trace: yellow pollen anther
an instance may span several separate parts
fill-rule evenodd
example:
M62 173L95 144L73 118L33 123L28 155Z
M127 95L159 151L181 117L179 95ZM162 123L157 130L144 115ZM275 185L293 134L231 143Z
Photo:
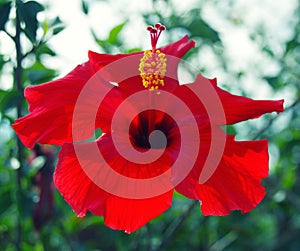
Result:
M141 79L142 77L143 86L148 89L152 91L153 90L158 90L160 84L160 86L164 86L164 77L166 73L167 63L166 55L158 50L157 49L154 53L150 50L146 50L143 57L141 58L139 68Z
M151 40L152 50L146 50L143 56L140 61L139 67L140 75L142 79L143 86L148 89L152 91L153 90L158 90L159 86L164 86L164 77L166 73L167 66L167 62L166 55L156 48L157 42L160 35L162 31L166 30L165 26L157 22L154 27L148 25L147 29L150 33ZM157 91L157 95L161 92Z

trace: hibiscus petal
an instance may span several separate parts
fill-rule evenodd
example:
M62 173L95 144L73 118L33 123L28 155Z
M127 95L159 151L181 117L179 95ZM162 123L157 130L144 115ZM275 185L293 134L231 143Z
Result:
M174 56L175 57L181 58L191 49L195 46L195 41L189 39L187 35L181 38L181 39L166 46L160 49L163 53Z
M84 171L81 167L76 157L76 154L73 146L71 143L67 143L62 146L61 152L60 150L59 154L59 158L56 169L54 175L54 182L57 188L61 194L68 203L79 217L85 216L87 210L89 210L95 214L101 216L105 215L105 204L107 199L110 195L106 192L101 189L90 180Z
M195 46L195 42L193 40L189 40L188 36L187 35L182 38L181 39L162 48L160 50L167 55L167 64L166 75L164 79L165 83L164 87L160 89L167 91L171 91L171 92L176 88L177 88L179 84L178 79L178 65L182 57L191 49Z
M105 224L113 229L125 230L128 234L134 231L141 227L154 218L160 215L170 207L172 203L172 199L173 191L170 191L154 198L136 200L123 198L115 196L111 196L107 201L106 208Z
M130 56L141 55L144 53L142 52L138 52L127 54L115 54L117 55L105 54L98 53L91 51L89 51L89 59L91 63L92 68L95 72L106 66L112 62L123 59ZM169 55L180 58L184 56L189 50L195 46L195 42L193 40L189 40L188 36L186 35L179 40L170 44L167 45L159 49L162 52Z
M226 117L226 124L232 124L236 123L250 119L256 118L266 113L276 112L279 113L284 111L283 106L284 100L254 100L246 97L235 95L225 91L218 87L217 88L216 79L212 79L211 82L219 96L222 103L223 107Z
M25 146L32 148L36 142L48 144L60 145L65 142L71 141L71 122L72 114L76 100L80 92L86 81L90 78L91 74L89 63L85 63L77 67L63 78L37 86L26 87L24 95L29 104L29 110L30 114L24 117L17 119L13 125L14 129Z
M186 103L201 125L209 121L210 119L210 123L219 125L232 124L250 119L256 118L266 113L276 112L278 113L283 111L283 100L254 100L246 97L234 95L219 88L216 83L216 79L209 80L200 75L198 75L194 83L179 86L174 92L175 95L182 99Z
M106 77L106 80L109 81L118 83L120 89L128 96L132 94L145 89L142 84L142 80L140 76L139 67L141 57L143 52L140 52L128 54L115 54L117 55L101 54L90 51L89 54L89 58L94 72L101 70ZM159 89L171 91L178 86L177 75L177 70L178 64L182 56L184 56L189 50L195 46L195 42L188 39L188 36L184 36L183 38L160 49L163 53L167 54L167 74L169 77L165 76L165 85ZM113 62L113 64L109 63Z
M155 177L165 172L170 168L172 160L169 157L169 149L153 162L144 164L135 163L131 161L124 158L118 151L123 148L128 147L124 140L126 136L128 139L128 132L123 133L121 132L117 132L119 135L114 137L119 139L117 143L114 142L112 137L109 133L102 136L98 142L98 146L105 160L110 166L113 169L117 172L125 176L130 177L136 179L146 179L150 178ZM141 148L135 147L136 151L141 151L146 150ZM115 144L118 144L119 149L116 149Z
M198 184L196 176L190 175L185 181L189 185L185 187L181 186L177 190L181 193L195 199L201 200L201 208L204 215L227 215L233 210L241 210L243 214L251 211L262 200L265 195L265 189L261 184L261 179L268 176L268 148L266 140L253 141L235 142L232 137L228 137L226 147L221 161L216 170L207 182L203 184ZM198 162L198 166L193 167L198 170L193 174L197 174L203 164Z
M92 76L92 73L89 62L77 67L63 78L40 85L25 88L25 96L29 104L29 114L16 120L13 127L16 132L25 146L32 149L36 142L43 144L61 145L66 142L79 141L86 140L93 136L95 128L101 128L104 132L110 130L110 119L113 115L116 108L123 100L123 95L119 89L100 79L98 75ZM107 94L102 101L99 98L100 94L107 91ZM72 129L77 131L74 139L73 134ZM76 117L73 116L76 107Z
M99 216L104 216L105 224L111 228L133 232L169 208L171 204L173 191L172 189L158 196L142 199L137 199L125 198L106 192L91 180L91 176L87 176L87 168L94 173L95 177L102 174L100 169L99 173L97 169L102 168L103 163L95 162L95 158L94 154L101 154L90 151L90 147L92 143L81 144L76 146L76 153L73 145L68 143L63 145L59 155L59 159L54 176L54 182L61 194L79 216L84 216L87 210ZM148 172L143 169L140 164L130 164L119 156L115 156L115 151L112 147L111 136L106 134L100 138L97 144L104 157L108 159L107 163L113 165L113 169L123 171L123 175L129 174L132 177L147 177L147 175L152 175L155 165L148 165ZM86 151L85 160L79 162L77 158L78 151ZM103 177L109 182L114 183L115 181L110 179L110 176ZM142 170L137 170L139 166ZM118 186L119 182L114 184Z
M197 96L197 91L199 90L196 90L192 87L196 87L196 86L195 82L194 84L187 84L179 86L173 91L173 94L185 103L185 105L189 108L193 115L199 126L206 126L206 127L210 124L209 117L207 110L203 103L203 101L200 96ZM198 84L196 88L199 88Z

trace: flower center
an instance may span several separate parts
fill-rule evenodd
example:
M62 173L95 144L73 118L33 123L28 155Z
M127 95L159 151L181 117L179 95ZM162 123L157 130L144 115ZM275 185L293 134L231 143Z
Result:
M173 135L177 135L178 129L175 121L167 114L161 111L157 110L148 110L142 112L134 118L130 126L129 131L130 139L132 144L140 148L147 149L153 148L156 149L163 149L167 147L179 139ZM149 125L148 121L150 112L152 113L155 123L154 121L153 129L149 130Z
M153 27L148 25L147 29L150 33L151 40L152 50L146 50L143 57L141 58L139 66L140 75L142 79L143 86L151 91L159 89L159 86L164 86L164 78L166 71L167 64L167 60L165 54L158 50L156 48L157 43L162 31L166 29L165 26L158 23Z

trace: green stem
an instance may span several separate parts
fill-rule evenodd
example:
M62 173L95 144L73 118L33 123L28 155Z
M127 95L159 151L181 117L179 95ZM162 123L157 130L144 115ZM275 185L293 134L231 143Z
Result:
M17 137L17 157L19 161L20 165L16 172L16 194L17 206L18 216L17 220L16 243L16 250L19 251L21 250L22 228L21 224L22 206L22 192L21 183L23 167L24 147L20 140ZM21 28L20 19L16 6L16 25L15 23L16 29L16 33L14 37L14 41L16 50L16 65L14 71L14 79L15 89L21 94L23 94L22 75L22 59L23 59L21 43L20 38L21 32ZM17 116L20 117L22 116L22 108L23 100L20 100L17 105Z

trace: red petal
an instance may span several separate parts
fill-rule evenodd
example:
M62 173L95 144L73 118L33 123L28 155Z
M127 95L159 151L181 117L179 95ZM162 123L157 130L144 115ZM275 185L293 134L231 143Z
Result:
M59 154L59 158L57 166L54 175L54 182L57 188L64 198L73 209L79 217L83 217L88 209L97 215L103 216L105 212L105 206L106 200L110 195L106 192L101 189L90 180L84 171L81 167L76 157L73 145L69 143L63 145L61 150Z
M29 87L25 89L25 96L28 101L30 114L24 117L17 119L13 127L22 141L27 147L32 148L36 142L43 144L61 145L66 142L78 141L85 140L93 136L95 128L95 119L97 128L102 127L104 132L110 130L110 121L108 118L112 117L116 108L123 100L123 96L119 89L98 79L98 75L92 76L89 62L77 67L71 72L63 78L50 82L41 85ZM102 101L100 107L99 93L107 91L107 95ZM72 139L72 125L76 130L76 139ZM73 118L75 106L77 116ZM97 114L97 118L92 117L93 114ZM81 93L81 99L77 99ZM98 106L100 111L97 112Z
M92 68L95 72L106 66L112 62L114 62L125 58L131 56L137 55L141 55L144 53L142 52L138 52L127 54L118 54L114 55L108 54L102 54L91 51L89 51L89 59L91 63L92 67ZM169 55L180 58L184 56L189 50L195 46L195 42L193 40L189 40L188 36L187 35L185 36L179 40L170 44L159 49L162 52ZM138 67L135 69L138 70Z
M96 170L100 170L103 163L95 162L94 153L88 149L92 143L78 145L81 150L86 152L86 159L79 163L74 148L73 144L64 144L59 155L59 159L56 171L54 177L54 182L61 194L79 216L84 216L87 210L97 215L104 216L106 225L112 228L123 230L130 232L134 231L146 224L147 222L156 217L167 209L171 205L173 189L167 192L158 196L145 199L137 199L123 198L107 192L98 186L87 176L85 168L89 165L90 170L94 170L96 176L102 174ZM124 176L127 174L132 177L150 177L160 169L165 170L164 161L161 162L162 168L151 165L144 167L139 164L130 164L119 156L115 155L115 150L112 146L110 135L105 135L100 138L97 144L105 159L108 159L108 164L111 164L113 169L122 171ZM108 176L103 177L110 182L115 182ZM113 183L118 186L120 183Z
M219 88L216 84L216 79L212 79L214 80L210 80L218 94L222 102L224 111L226 115L226 120L227 124L232 124L236 123L250 119L256 118L266 113L276 112L278 113L283 112L284 108L283 107L284 100L254 100L246 97L234 95Z
M265 195L265 189L261 184L261 179L268 177L268 152L266 140L255 141L235 142L232 137L228 137L227 144L223 157L216 170L209 180L202 185L197 182L202 163L198 163L200 167L195 166L196 171L184 181L187 186L179 185L179 192L189 197L201 200L201 208L204 215L227 215L233 210L242 210L242 213L246 213L252 210L262 200ZM198 177L194 175L198 172Z
M102 132L106 133L111 131L112 120L115 113L120 104L125 100L127 96L117 87L113 87L105 96L102 101L97 112L96 118L95 119L95 127L97 128L101 128ZM90 118L90 114L86 113L88 117L89 118ZM95 106L97 106L97 102L96 100ZM87 93L87 98L89 95L89 93ZM91 121L92 124L94 121ZM103 90L104 92L104 87ZM87 118L86 121L88 120Z
M114 54L116 55L108 54L104 54L91 51L89 51L88 54L89 60L93 69L94 73L113 62L124 59L124 58L136 55L142 55L142 52L137 52L129 54ZM110 71L107 71L108 74L110 74Z
M209 118L206 107L204 105L201 96L197 96L198 90L193 89L195 87L199 88L198 84L194 83L192 84L187 84L179 86L172 93L176 96L186 104L192 113L199 126L209 126L210 123ZM206 89L202 90L206 92ZM215 116L215 114L217 113L213 112ZM209 95L206 96L209 98ZM212 102L214 102L213 99ZM201 91L200 89L199 92Z
M195 46L195 42L193 40L189 40L188 36L186 34L184 37L179 40L159 49L164 53L175 57L181 58L191 49Z
M171 160L169 157L168 152L163 154L155 161L148 164L137 164L130 161L121 156L117 149L115 148L113 140L110 134L103 135L98 143L99 148L104 158L111 168L123 175L129 177L136 179L146 179L157 176L163 173L170 168L171 164ZM122 144L121 140L119 143Z
M106 209L105 224L113 229L125 230L128 233L135 231L147 223L161 214L165 211L170 207L172 203L172 199L173 191L170 191L154 198L136 200L130 199L120 198L122 197L111 196L107 201Z
M165 83L164 87L160 88L161 89L167 91L171 91L171 92L176 88L178 87L178 65L182 57L191 49L195 46L195 42L193 40L189 40L188 36L187 35L185 36L179 40L168 45L160 49L161 51L162 52L166 54L167 60L167 68L166 75L164 79Z
M41 85L28 87L25 90L25 96L28 101L30 114L24 117L17 119L13 127L21 140L27 147L32 148L36 142L59 145L65 142L71 141L71 120L74 107L77 98L82 88L91 75L89 63L77 66L76 68L63 78L50 82Z
M118 83L119 87L125 95L125 92L127 96L139 91L145 90L142 84L139 69L140 60L142 56L142 52L133 53L129 54L120 54L114 55L104 54L100 54L90 51L89 53L89 57L92 67L95 72L100 70L106 74L106 80L109 81ZM165 85L159 89L163 90L171 91L178 86L177 75L177 68L181 57L189 50L195 45L194 41L188 40L188 36L186 36L181 39L160 49L163 53L167 54L167 75L171 77L165 77ZM109 63L113 62L113 64Z
M198 75L196 81L193 83L180 86L174 91L174 94L183 100L189 107L201 125L210 120L209 123L220 125L237 123L246 120L256 118L266 113L269 113L274 111L278 113L283 111L283 100L255 100L241 96L233 95L217 87L216 83L216 79L210 80Z

